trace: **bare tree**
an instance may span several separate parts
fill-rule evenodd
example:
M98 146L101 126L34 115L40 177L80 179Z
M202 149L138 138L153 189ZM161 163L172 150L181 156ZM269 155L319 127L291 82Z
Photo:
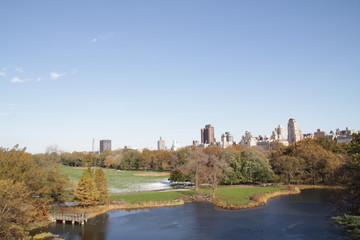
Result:
M207 155L206 161L202 172L204 180L209 184L210 184L211 190L211 195L213 199L216 196L216 192L217 186L224 175L225 174L231 170L225 160L221 159L218 157L214 155Z

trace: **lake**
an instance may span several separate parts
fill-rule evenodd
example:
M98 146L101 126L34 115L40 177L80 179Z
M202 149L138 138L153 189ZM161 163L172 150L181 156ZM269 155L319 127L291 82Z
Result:
M278 197L270 200L268 204L257 208L238 210L226 210L218 208L210 203L202 202L190 203L183 206L126 211L119 210L106 213L89 220L84 226L58 223L51 224L43 230L61 235L64 239L75 240L84 239L88 240L103 239L113 240L118 239L154 239L158 240L181 239L241 239L245 240L252 239L289 239L293 240L312 239L347 239L343 229L336 226L331 216L339 214L331 201L332 191L324 189L307 189L298 194Z

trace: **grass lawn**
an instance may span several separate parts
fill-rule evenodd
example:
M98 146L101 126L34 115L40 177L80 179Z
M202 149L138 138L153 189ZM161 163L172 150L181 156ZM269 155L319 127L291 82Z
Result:
M104 169L109 185L109 189L113 195L110 196L110 200L122 200L130 204L135 204L147 202L154 202L156 203L173 201L179 199L183 200L196 195L195 190L185 191L150 192L139 192L149 190L145 188L150 184L157 184L161 182L166 181L169 176L169 174L162 176L151 176L153 172L143 171L119 171L111 169ZM228 205L244 206L251 202L250 197L259 193L272 193L281 191L286 189L286 187L282 186L257 187L251 186L219 186L216 192L217 201L225 202ZM86 168L62 167L61 169L62 173L66 173L69 177L71 181L75 183L79 181ZM211 191L208 189L201 189L201 195L208 195ZM144 174L147 176L138 176ZM154 173L155 175L160 173Z
M195 194L194 191L190 190L191 191L177 191L157 192L153 192L131 193L127 194L111 195L110 198L112 200L122 200L130 204L132 204L144 202L159 202L174 201L174 200L187 198Z
M218 200L227 202L228 204L240 206L248 204L250 201L250 197L256 194L261 193L268 193L277 192L285 189L285 187L258 187L236 186L231 187L225 186L219 186L216 192L216 195ZM184 199L197 195L193 189L189 191L179 191L157 192L152 192L134 193L114 195L111 196L111 200L122 200L130 204L145 202L154 201L152 202L173 201L179 199ZM210 193L210 189L201 189L200 194L206 195Z
M258 193L270 193L285 190L286 187L281 186L259 187L249 187L243 186L239 187L235 186L237 187L221 187L217 189L216 194L217 198L222 201L225 201L230 204L235 205L245 205L249 203L250 201L250 197Z
M127 171L123 170L119 171L112 169L107 169L103 168L108 181L109 187L111 193L118 193L127 192L142 191L147 190L147 184L152 184L161 182L165 181L169 178L169 174L162 176L135 176L141 174L148 174L153 172L145 171ZM74 167L62 167L61 172L66 174L69 176L70 180L76 183L79 181L82 175L86 168Z

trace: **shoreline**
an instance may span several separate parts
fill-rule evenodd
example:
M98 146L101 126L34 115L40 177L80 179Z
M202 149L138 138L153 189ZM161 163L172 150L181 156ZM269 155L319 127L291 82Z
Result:
M117 204L110 204L99 206L94 206L85 208L88 213L89 211L89 219L105 213L110 211L119 210L133 210L153 208L160 207L174 207L184 205L188 203L195 202L208 202L213 204L218 207L223 209L234 210L252 208L267 204L270 199L286 195L295 194L300 194L302 189L317 188L337 188L339 187L313 185L301 185L299 186L290 186L293 188L289 190L284 190L268 193L260 193L250 196L250 202L244 205L236 205L228 204L227 202L215 199L216 200L210 200L200 199L202 200L194 199L189 199L183 200L181 199L173 201L155 202L144 202L132 204L125 203Z
M295 189L289 190L285 190L268 193L260 193L250 196L251 201L248 203L244 205L236 205L230 204L224 201L212 202L212 203L218 207L223 209L234 210L253 208L263 205L267 204L270 199L281 196L301 193L301 190L297 187L293 188Z
M303 185L295 186L291 185L290 189L286 189L279 191L267 193L260 193L250 196L250 202L246 204L242 205L236 205L230 204L225 200L218 199L208 200L201 198L195 198L179 199L172 201L161 201L157 202L153 201L143 202L130 204L125 202L119 201L114 201L105 205L96 206L92 206L84 208L78 208L76 209L72 208L72 210L77 210L74 212L87 212L89 215L89 219L93 218L104 213L116 210L130 210L147 209L161 207L172 207L181 206L193 202L207 202L211 203L220 208L230 210L236 210L252 208L267 204L270 199L281 196L293 194L297 194L301 193L301 190L313 188L317 188L340 189L336 186L307 185Z

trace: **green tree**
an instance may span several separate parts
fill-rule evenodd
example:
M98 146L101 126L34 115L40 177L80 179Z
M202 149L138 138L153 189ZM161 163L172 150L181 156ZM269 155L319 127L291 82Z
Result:
M95 172L95 181L97 189L99 192L99 196L98 200L99 204L104 204L109 200L108 185L106 177L104 171L100 168L98 168Z
M261 152L254 149L252 149L248 148L241 152L242 164L242 170L245 181L252 182L256 181L265 182L272 181L273 179L273 174L269 161L265 155Z
M337 154L345 153L345 149L339 144L334 140L324 137L320 137L313 140L314 142L315 143L321 146L326 150L330 151L334 153L339 153Z
M348 151L349 155L359 155L360 153L360 133L356 134L353 134L351 143L350 143L348 147Z
M168 180L171 182L185 182L188 178L188 176L185 171L179 169L175 169L171 171L170 176Z
M273 173L270 166L269 161L263 153L255 149L247 148L238 150L232 149L227 149L220 154L220 159L224 159L228 164L231 170L228 174L226 174L223 180L225 184L237 184L243 182L252 182L256 181L265 182L273 180Z
M75 192L75 198L77 202L80 206L85 206L96 205L98 201L99 197L99 192L96 185L91 168L87 168L89 169L85 170L79 182Z
M225 160L230 168L230 171L224 176L223 181L226 184L238 184L245 180L242 170L242 164L241 151L238 151L232 148L228 148L220 154L220 159L221 159Z
M348 147L349 159L345 166L345 181L344 181L352 207L349 211L354 214L360 215L360 134L354 134L351 142Z
M133 170L137 170L140 168L142 160L142 155L139 151L130 149L129 150L125 150L120 162L120 168L122 169Z

